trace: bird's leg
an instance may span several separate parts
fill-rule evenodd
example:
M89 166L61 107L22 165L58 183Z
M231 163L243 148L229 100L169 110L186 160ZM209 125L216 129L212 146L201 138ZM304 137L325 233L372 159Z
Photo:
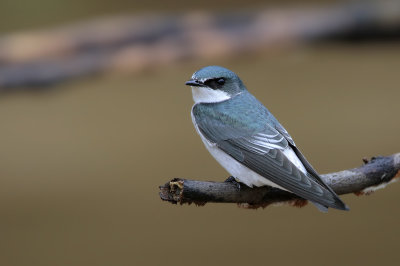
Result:
M224 182L228 182L234 184L239 191L241 190L241 184L237 181L236 180L233 176L229 176Z

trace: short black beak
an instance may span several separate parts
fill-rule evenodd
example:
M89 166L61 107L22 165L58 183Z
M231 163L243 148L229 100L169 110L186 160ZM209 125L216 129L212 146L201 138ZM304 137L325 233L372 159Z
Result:
M196 80L194 80L193 79L188 81L184 84L186 85L191 86L203 86L205 85L201 82Z

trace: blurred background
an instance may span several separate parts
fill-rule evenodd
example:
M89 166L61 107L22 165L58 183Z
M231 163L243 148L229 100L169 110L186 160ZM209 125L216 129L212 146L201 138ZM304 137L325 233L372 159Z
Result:
M237 72L251 92L270 109L291 134L308 159L321 174L361 166L361 158L400 152L399 133L400 1L206 1L196 2L168 1L20 0L0 2L0 148L0 265L251 265L255 264L308 265L398 265L397 242L400 236L399 185L394 184L369 196L342 195L351 212L330 211L324 215L311 205L300 209L284 206L255 210L241 209L232 204L208 204L204 207L171 205L160 200L158 187L174 177L222 181L229 176L209 155L194 130L190 116L192 103L191 90L183 85L193 72L206 65L220 65Z

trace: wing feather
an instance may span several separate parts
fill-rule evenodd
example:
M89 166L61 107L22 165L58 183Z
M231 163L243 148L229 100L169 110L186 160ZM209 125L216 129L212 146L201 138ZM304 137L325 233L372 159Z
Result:
M330 186L328 186L318 173L308 161L306 158L297 147L294 142L292 138L283 126L277 122L276 128L278 132L279 132L286 138L289 143L291 147L307 171L310 177L312 178L322 186L329 190L332 193L337 197L339 197L337 195Z
M242 125L241 121L237 121L231 117L227 117L227 113L210 115L201 115L205 112L196 112L196 104L193 109L194 118L199 130L206 138L209 141L238 161L253 171L280 186L304 198L325 206L341 209L345 209L345 205L329 187L319 178L314 178L314 175L303 174L285 155L283 151L291 146L295 147L293 140L285 130L275 128L265 123L263 128L250 129ZM304 156L300 156L300 160L304 159L306 169L312 169L311 165L305 160ZM295 151L297 155L298 150L296 147Z

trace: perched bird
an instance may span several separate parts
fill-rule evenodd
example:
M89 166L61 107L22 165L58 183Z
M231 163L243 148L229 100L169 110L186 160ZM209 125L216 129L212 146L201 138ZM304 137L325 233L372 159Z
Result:
M238 182L243 183L250 187L257 187L266 185L276 187L293 193L312 202L322 211L327 211L328 207L344 210L348 210L348 208L330 187L325 183L296 146L291 136L272 114L248 91L243 83L235 73L225 68L218 66L207 66L195 72L185 84L191 86L193 98L195 103L192 108L192 119L196 129L207 149L213 156Z

